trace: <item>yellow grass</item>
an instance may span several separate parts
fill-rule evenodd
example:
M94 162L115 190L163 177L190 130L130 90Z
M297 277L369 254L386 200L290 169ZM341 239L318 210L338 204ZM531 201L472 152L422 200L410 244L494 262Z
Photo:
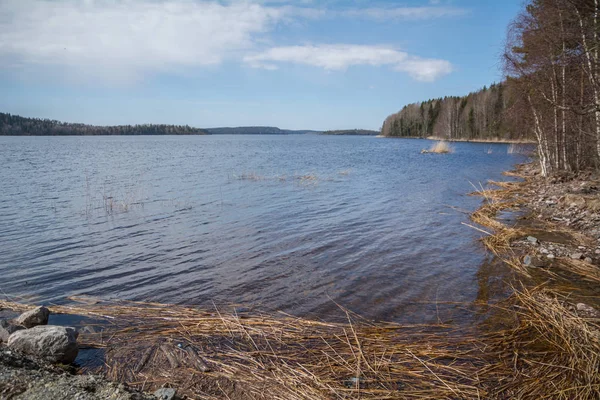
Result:
M166 304L125 302L113 303L91 302L69 306L52 306L52 312L89 316L108 321L101 333L80 333L80 344L104 349L106 365L100 370L110 378L150 392L164 385L176 387L179 393L193 399L278 399L285 400L366 399L596 399L600 397L600 344L597 320L581 317L567 304L567 299L547 290L537 288L533 290L519 289L506 302L494 307L490 322L504 327L488 333L477 327L459 329L444 325L405 325L367 322L344 310L348 323L332 323L297 318L287 315L239 315ZM29 307L0 300L0 307L24 310Z
M422 153L428 153L445 154L453 152L453 148L445 141L438 141L431 146L429 150L422 150Z

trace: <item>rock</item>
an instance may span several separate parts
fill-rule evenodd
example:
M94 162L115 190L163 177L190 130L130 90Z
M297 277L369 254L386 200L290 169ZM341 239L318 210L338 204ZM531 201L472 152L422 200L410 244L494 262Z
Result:
M595 252L595 254L599 254L600 256L600 249L596 249Z
M78 334L75 329L70 327L50 326L37 326L30 329L17 331L10 336L8 342L8 346L12 349L20 351L26 354L44 359L52 363L71 364L77 356L78 352L77 338Z
M526 266L536 267L538 268L545 267L546 265L547 264L540 259L536 257L532 257L528 255L526 255L523 260L523 264Z
M27 328L31 328L40 325L47 325L50 312L46 307L38 307L38 308L25 312L15 319L15 321L17 324L25 326Z
M549 259L554 259L555 257L555 255L551 253L550 253L545 256Z
M592 258L588 257L587 257L583 260L586 262L590 264L593 262Z
M19 330L23 330L27 328L23 327L25 326L13 324L6 320L0 320L0 342L2 342L6 343L8 340L10 335Z
M547 254L549 253L548 249L544 248L540 249L540 252L543 254Z
M155 397L160 400L174 400L176 395L176 390L172 388L162 388L155 391L154 394Z
M581 253L572 253L570 256L570 258L577 260L580 260L583 256L583 254Z
M529 242L535 245L538 244L538 239L532 236L528 236L527 239Z
M595 308L588 305L584 303L579 303L575 305L578 312L586 316L594 317L598 317L599 313L598 312Z

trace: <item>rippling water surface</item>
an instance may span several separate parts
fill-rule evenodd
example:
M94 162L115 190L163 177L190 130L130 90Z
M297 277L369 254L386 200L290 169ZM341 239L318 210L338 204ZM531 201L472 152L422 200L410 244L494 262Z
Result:
M439 319L439 307L447 302L469 303L486 295L495 271L485 271L485 253L477 241L480 233L462 224L482 200L465 195L477 184L495 178L523 158L507 153L507 145L456 143L453 155L420 154L430 141L306 135L280 136L220 136L180 137L0 137L0 289L7 295L32 295L37 302L61 302L71 295L181 303L205 306L234 304L324 318L340 313L335 302L368 318L402 321L425 321Z

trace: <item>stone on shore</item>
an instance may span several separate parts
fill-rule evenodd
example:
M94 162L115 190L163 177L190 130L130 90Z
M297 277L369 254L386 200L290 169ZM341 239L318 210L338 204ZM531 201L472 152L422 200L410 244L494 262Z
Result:
M577 311L584 316L597 318L599 315L598 311L595 308L584 303L577 303L576 306Z
M50 313L49 309L45 307L38 307L34 309L26 312L15 319L16 323L25 327L29 329L40 325L47 325Z
M13 324L10 322L6 320L0 320L0 342L2 342L6 343L11 335L15 332L17 331L26 329L25 327L21 325Z
M571 258L576 260L580 260L583 256L583 254L581 253L574 253L570 255Z
M528 267L532 267L541 268L545 267L548 265L544 261L537 257L533 257L529 255L526 255L523 260L523 264Z
M155 397L160 400L174 400L176 395L176 390L172 388L162 388L155 391L154 394Z
M52 363L70 364L76 359L78 352L77 338L78 334L74 328L57 326L37 326L30 329L17 331L10 336L8 340L8 345L10 348L32 356L40 358Z

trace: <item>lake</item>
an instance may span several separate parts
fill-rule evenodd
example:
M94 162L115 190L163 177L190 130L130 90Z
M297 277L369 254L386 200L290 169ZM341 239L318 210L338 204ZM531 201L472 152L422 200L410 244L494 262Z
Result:
M122 299L274 311L279 310L298 316L333 319L342 315L339 305L370 319L406 322L423 322L468 318L470 305L502 291L504 268L493 264L478 240L482 233L462 224L482 200L468 195L476 184L502 179L501 173L526 158L507 152L507 144L453 143L453 154L419 154L431 141L348 136L296 135L234 136L207 136L76 137L0 137L0 293L5 296L22 296L36 303L64 303L70 295L85 295L108 299Z

